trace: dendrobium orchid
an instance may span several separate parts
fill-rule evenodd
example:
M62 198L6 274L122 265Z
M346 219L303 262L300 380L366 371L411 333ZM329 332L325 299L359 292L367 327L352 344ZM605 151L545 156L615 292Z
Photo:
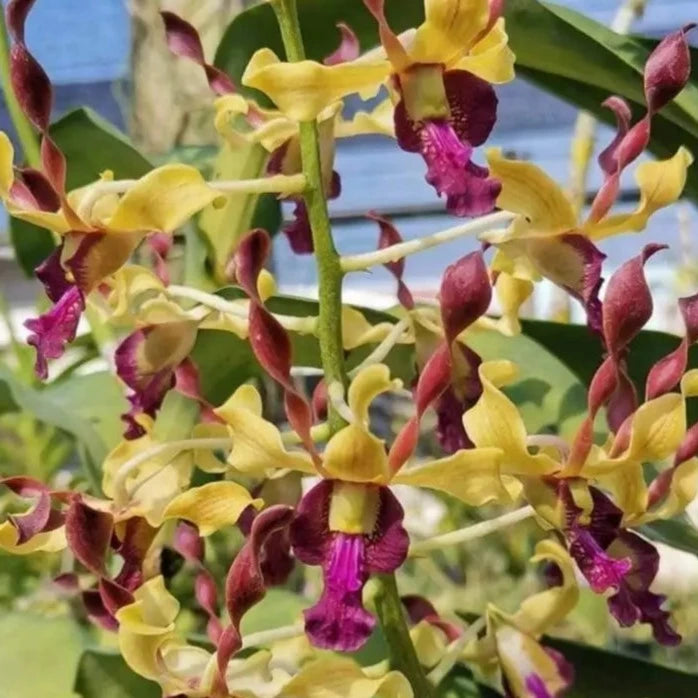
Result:
M354 92L369 96L386 80L396 103L394 113L395 133L400 147L411 152L420 152L428 166L427 181L446 197L448 210L458 216L475 216L492 210L500 187L486 169L471 162L472 149L486 140L495 122L497 100L490 83L502 83L513 79L513 55L508 48L503 19L499 17L499 3L489 3L485 0L425 0L426 21L404 43L391 31L385 18L382 0L367 0L365 4L379 23L384 55L364 55L355 60L327 66L310 61L283 64L269 49L262 49L253 56L243 77L243 84L262 90L294 121L307 121L316 118L323 109ZM367 115L356 124L374 121Z

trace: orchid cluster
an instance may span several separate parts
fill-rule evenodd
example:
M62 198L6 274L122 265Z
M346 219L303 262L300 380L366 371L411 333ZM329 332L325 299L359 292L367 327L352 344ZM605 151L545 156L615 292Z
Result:
M380 47L364 52L350 26L341 25L341 44L323 63L305 59L293 0L273 0L288 60L263 47L252 56L241 83L264 93L274 106L257 104L206 59L195 28L171 12L162 16L172 54L200 64L215 95L215 127L230 147L254 143L266 150L265 176L251 180L207 181L194 166L166 163L137 180L119 180L107 171L95 183L67 192L65 157L50 135L51 83L25 43L24 25L33 0L10 0L6 12L12 39L12 78L19 104L41 135L41 168L16 167L9 138L0 133L0 194L11 215L52 230L59 245L35 271L53 305L27 324L41 379L74 339L86 306L126 333L113 354L113 365L129 396L122 440L102 465L101 493L14 476L0 482L27 506L0 524L0 550L20 555L66 551L75 564L55 579L63 594L81 602L91 621L116 635L122 656L134 672L161 685L163 696L193 698L327 696L408 698L435 695L439 683L457 663L466 663L479 678L514 698L560 697L573 681L573 668L543 637L573 611L582 585L603 596L620 627L648 623L658 644L674 645L682 641L663 598L650 589L660 563L656 547L633 529L680 514L698 493L698 425L687 423L686 399L698 395L698 371L689 368L688 349L698 338L698 295L679 300L686 335L648 373L642 398L628 370L635 340L653 311L643 263L663 248L653 243L610 275L601 300L603 253L597 245L611 235L643 231L653 213L680 198L693 157L684 147L666 160L642 162L634 172L641 198L632 213L614 213L623 172L647 149L653 116L682 91L691 70L685 28L667 36L651 54L643 74L647 114L634 124L629 106L617 96L606 102L617 118L617 135L598 160L605 180L584 220L557 183L533 163L511 159L495 148L476 156L497 121L495 85L514 79L514 61L499 0L424 0L425 23L401 35L392 31L381 0L363 0L380 37ZM463 530L424 540L410 540L397 485L424 488L472 507L491 505L510 508L488 531L534 516L542 531L532 562L546 562L548 585L511 612L490 604L475 620L441 616L426 598L397 594L394 573L436 549L455 543ZM518 311L544 277L581 302L604 357L588 386L586 415L573 437L528 433L522 415L504 388L518 376L514 362L477 353L474 340L485 331L510 337L522 332ZM378 250L342 257L335 251L326 202L342 193L334 162L335 140L370 133L393 136L401 149L422 157L427 179L453 216L476 219L406 243L391 220L374 211L366 215L379 226ZM172 283L167 265L172 233L192 217L238 193L274 193L294 206L293 218L283 229L294 251L317 260L319 294L318 315L286 315L275 311L270 232L251 229L232 250L225 270L239 288L226 296ZM263 374L279 387L286 422L269 421L264 385L251 376L220 405L208 402L192 354L199 332L214 329L248 343ZM319 567L323 579L298 624L246 635L241 625L248 610L263 602L267 588L303 579L308 567ZM406 256L465 235L477 235L482 247L456 260L443 273L436 304L418 302L403 279ZM341 301L342 276L383 264L396 277L398 306L381 321ZM173 549L185 563L207 631L207 641L193 643L179 625L180 608L162 559ZM156 427L163 403L175 392L196 404L197 421L180 440L167 440ZM206 551L211 535L236 528L244 540L223 581L212 573ZM318 341L324 375L310 397L295 376L306 357L293 354L297 335ZM408 398L411 411L386 442L372 426L371 404L390 398ZM390 648L390 661L366 668L352 657L374 634L379 620ZM409 347L416 378L406 384L391 372L391 352ZM435 413L440 458L423 458L423 421ZM363 99L379 95L377 106L344 119L343 100L358 93ZM132 263L135 250L148 244L158 260L153 269ZM365 349L350 369L344 360L355 349Z

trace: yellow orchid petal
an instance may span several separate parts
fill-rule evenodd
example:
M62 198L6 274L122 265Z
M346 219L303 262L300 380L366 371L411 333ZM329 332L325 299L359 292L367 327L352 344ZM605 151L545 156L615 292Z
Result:
M557 565L562 574L562 584L537 593L522 602L518 611L510 617L512 623L521 630L529 635L537 637L551 629L563 620L574 608L578 602L579 592L575 576L575 566L571 557L561 545L552 540L544 540L537 544L531 562L536 563L544 561L552 561Z
M536 640L505 621L492 620L493 634L500 665L512 695L518 698L537 698L541 693L531 688L531 678L536 676L550 696L561 695L570 682L564 677L557 661Z
M691 369L684 374L681 380L681 391L684 397L694 397L698 396L698 369Z
M284 114L295 121L312 121L329 105L352 93L374 94L391 73L388 61L351 61L328 66L309 60L292 63L282 63L272 50L265 48L257 51L252 57L242 77L242 84L261 90L269 96Z
M368 432L364 427L352 423L338 432L327 443L323 456L323 465L329 477L350 482L375 483L385 484L390 479L390 472L384 442Z
M514 69L515 55L509 47L504 18L500 18L489 32L475 44L469 53L458 61L454 68L462 70L466 70L480 78L494 84L501 84L509 82L514 79L515 75Z
M359 666L352 659L337 657L326 657L307 663L282 689L276 698L375 698L382 696L393 698L413 698L413 692L406 678L397 671L391 671L381 678L367 678Z
M208 473L222 473L228 471L228 466L224 454L223 459L217 457L216 452L209 449L195 449L193 452L193 460L196 467ZM224 424L212 422L196 424L192 430L192 438L196 439L205 438L225 438L229 436L228 427Z
M186 643L178 639L168 639L160 644L157 651L161 674L157 677L164 695L186 695L190 698L205 698L211 694L211 690L215 676L215 655L204 649Z
M104 225L112 232L138 232L155 231L172 232L209 204L222 199L221 195L209 186L196 168L181 164L168 164L154 170L143 177L120 200L112 216Z
M234 658L229 662L226 672L226 683L232 696L243 698L277 698L279 692L288 681L290 677L283 662L277 662L276 643L272 652L265 650L259 651L246 658ZM215 670L215 663L211 666ZM206 698L211 694L207 693Z
M643 163L636 168L635 176L641 195L640 201L636 210L628 214L621 214L607 217L599 222L585 225L584 229L591 239L597 240L625 232L638 232L644 230L650 217L658 210L676 202L682 194L686 181L688 168L693 162L693 155L684 147L680 147L674 156L668 159Z
M598 477L598 481L611 495L615 504L624 512L624 521L635 523L637 518L641 517L647 508L648 498L648 490L642 466L636 463L626 462L621 467L617 467L611 472Z
M519 320L519 314L521 307L529 298L533 292L534 284L529 280L521 279L507 273L499 273L495 285L495 293L501 312L501 316L497 323L497 327L502 334L509 336L519 335L521 331L521 324Z
M541 169L532 163L505 158L500 149L488 149L487 154L488 165L492 176L501 182L502 190L497 200L497 207L525 216L528 221L527 225L511 229L513 233L506 237L519 237L525 232L534 235L551 235L567 232L576 226L577 220L572 205L562 189Z
M253 499L248 491L240 485L231 481L217 481L187 490L176 497L169 503L164 512L163 519L184 519L193 523L197 526L200 535L205 537L218 530L236 523L243 511L250 505L259 510L263 505L263 500L257 498Z
M420 665L429 669L433 667L441 660L445 653L448 644L446 636L443 631L426 620L422 620L410 629L409 634L417 656Z
M355 113L351 120L347 121L339 117L335 126L335 134L337 138L344 138L368 134L379 134L391 137L395 136L393 115L394 111L392 100L388 98L382 101L370 111L359 111Z
M246 385L240 387L228 401L214 412L228 425L233 442L233 446L228 458L229 465L242 472L263 475L281 469L287 469L310 473L315 472L311 458L305 453L288 451L284 448L279 430L272 424L261 417L261 396L252 386Z
M491 502L505 503L509 501L509 495L501 480L500 469L502 458L502 451L497 448L476 448L456 452L452 456L400 471L393 479L394 483L434 489L450 495L472 506L479 506Z
M179 611L179 603L166 589L162 576L158 576L146 582L134 592L135 602L117 610L116 617L119 622L118 638L120 651L125 661L137 674L153 680L158 680L162 672L158 649L168 640L173 637L174 621Z
M135 315L137 311L136 303L142 295L160 292L164 292L164 286L161 281L151 270L139 265L128 265L121 268L105 281L110 290L108 295L106 304L111 310L110 319L115 322L120 322L131 325L136 323Z
M351 350L363 345L380 342L392 330L393 326L390 322L382 322L375 324L371 324L360 311L348 306L342 306L342 319L343 347L347 350Z
M18 544L19 533L15 527L10 521L0 522L0 551L20 556L32 554L39 552L56 552L64 550L67 546L64 526L48 532L37 534L22 544Z
M526 444L527 435L523 421L516 407L497 387L512 380L517 372L516 366L510 361L493 361L483 363L478 370L483 387L483 392L476 405L465 413L463 420L466 430L474 444L480 448L493 447L503 451L502 472L507 474L522 475L539 475L551 473L559 467L558 463L545 453L529 454Z
M353 379L348 390L348 404L359 425L367 425L370 405L376 397L383 393L402 388L402 382L398 379L390 380L390 369L385 364L373 364L362 369Z
M490 13L488 0L425 0L425 22L418 27L410 52L410 58L417 63L450 65L457 62L468 50L478 36L486 27L489 20Z
M11 188L14 182L14 171L13 167L14 161L14 148L9 137L4 131L0 131L0 198L6 200L9 196Z
M74 229L61 210L55 212L26 209L19 207L11 201L7 200L6 205L7 211L11 216L52 231L60 235L67 233Z

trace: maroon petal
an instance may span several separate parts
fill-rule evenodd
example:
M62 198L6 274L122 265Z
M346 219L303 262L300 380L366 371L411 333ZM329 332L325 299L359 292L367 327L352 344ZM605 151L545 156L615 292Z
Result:
M291 542L295 556L304 564L316 566L322 564L329 554L330 540L330 535L328 523L330 498L332 493L333 485L332 480L323 480L308 491L302 498L296 509L296 515L290 527Z
M104 575L106 557L109 550L114 528L114 521L111 514L94 509L85 504L80 497L76 495L70 503L66 516L66 537L70 548L74 555L85 567L98 576Z
M99 590L95 588L82 592L82 601L88 617L93 623L107 631L116 632L119 626L118 622L114 616L106 607Z
M614 139L607 148L602 151L598 158L599 164L603 172L607 175L612 175L617 168L617 164L616 151L630 128L630 121L632 117L632 113L626 101L620 97L616 96L612 96L605 100L601 105L612 110L615 116L617 125L617 132Z
M61 205L61 201L51 183L45 175L39 170L29 167L17 168L16 173L26 191L31 195L32 208L36 207L40 210L53 212L58 211ZM16 191L13 188L12 193L13 198L15 198Z
M325 65L330 66L354 60L360 56L360 44L357 36L347 24L340 22L336 25L341 34L341 43L336 50L325 58L323 62Z
M176 14L168 11L161 11L161 16L164 23L168 48L174 55L190 59L199 65L204 69L210 87L217 95L222 95L235 92L235 86L227 74L214 66L206 62L200 38L195 28Z
M624 433L622 439L630 437L630 418L634 413L638 405L637 392L634 384L627 374L624 361L617 366L615 390L608 401L606 419L611 431L621 436L621 432L627 431L627 437ZM622 448L619 453L626 449ZM623 428L626 423L627 427Z
M439 294L441 316L447 341L451 344L458 335L486 312L489 307L492 296L492 289L489 276L481 251L475 251L465 256L446 268L442 278Z
M445 453L452 454L462 449L472 448L474 444L467 435L463 422L463 413L477 401L468 399L459 399L456 395L453 388L449 387L440 397L436 406L437 420L437 439Z
M289 526L294 514L292 506L276 505L261 511L253 522L250 535L230 567L226 581L226 603L232 625L238 629L242 617L249 609L263 598L266 592L266 587L260 563L260 554L263 546L270 535Z
M378 249L383 249L402 242L402 237L390 220L377 214L375 211L369 211L365 216L379 224L380 235L379 233ZM393 262L389 262L384 265L387 270L394 276L398 284L397 296L402 306L409 310L414 308L414 300L410 291L403 281L403 277L405 265L405 259L401 258Z
M74 285L67 279L66 272L61 263L62 244L54 250L34 271L35 274L44 287L47 296L53 303L57 303Z
M45 380L48 376L48 360L60 358L64 353L66 345L74 340L81 315L85 307L83 294L77 287L72 286L49 311L38 317L25 321L24 325L31 333L26 342L36 348L36 358L35 371L38 377Z
M98 588L100 596L105 608L110 614L115 615L119 609L134 602L134 597L129 591L117 583L107 578L102 577L99 581Z
M603 304L603 333L608 351L617 356L640 331L650 318L653 310L653 301L644 274L644 265L648 258L660 250L665 249L667 245L649 244L644 247L642 253L622 265L611 277L608 283Z
M311 254L314 252L314 246L308 213L304 199L301 197L289 197L294 203L294 207L291 221L283 225L282 231L286 236L293 252L300 255Z
M143 564L149 549L159 529L151 527L144 517L132 517L126 521L121 540L117 543L116 550L125 562L114 581L131 592L143 583Z
M570 553L576 562L580 570L589 583L592 590L597 593L602 593L610 588L619 590L622 580L631 568L631 561L627 559L614 559L607 555L589 532L580 528L574 528L567 532Z
M48 492L44 491L40 493L33 506L28 512L18 515L8 514L8 519L18 532L17 543L22 544L26 542L39 533L46 530L51 514L51 499Z
M196 600L200 607L208 614L207 633L213 643L216 645L223 631L222 625L218 616L218 594L215 581L208 571L202 570L197 574L194 587Z
M617 594L608 600L610 611L622 626L626 627L638 622L649 623L652 627L654 637L661 644L672 646L681 643L681 636L674 631L669 624L670 614L660 608L666 597L649 592L649 588L657 573L659 564L659 556L655 546L631 532L623 530L611 547L614 555L626 555L632 562L632 570L625 578Z
M388 487L380 487L380 496L379 513L375 527L371 535L367 537L365 548L365 561L367 572L371 574L392 572L402 565L406 559L409 546L409 537L403 526L404 512L403 507Z
M456 625L442 619L432 604L426 598L416 595L408 595L400 597L411 624L415 625L424 620L441 630L446 636L448 642L454 642L461 634L461 629Z

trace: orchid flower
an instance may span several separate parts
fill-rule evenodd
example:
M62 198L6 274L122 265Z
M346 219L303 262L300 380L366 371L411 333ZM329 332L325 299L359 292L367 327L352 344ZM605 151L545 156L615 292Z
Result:
M555 564L560 574L560 584L531 596L522 603L518 611L513 614L506 613L491 604L487 611L487 632L483 638L472 642L465 648L463 657L480 665L487 674L498 668L505 695L510 698L559 698L572 683L573 673L572 667L559 652L543 646L539 641L540 636L559 623L577 605L578 591L571 559L563 548L551 540L538 542L532 562L546 561Z
M489 82L502 83L513 79L513 55L508 48L503 19L498 16L498 5L487 1L425 0L426 21L404 43L391 31L385 18L382 0L366 0L366 5L378 22L384 55L366 55L355 60L329 66L309 61L282 63L270 49L261 49L254 54L243 76L243 84L262 90L294 121L313 120L323 109L355 91L367 97L374 94L382 83L388 81L395 96L395 132L399 145L410 152L420 152L428 165L427 181L446 197L448 211L461 216L475 216L492 210L500 187L495 179L489 177L486 169L471 162L472 149L486 140L495 122L497 99ZM355 124L374 121L369 114Z
M597 242L613 235L644 230L654 212L676 202L684 189L688 167L693 163L693 155L681 146L672 158L640 164L634 173L641 199L632 213L611 214L611 209L618 196L620 177L624 169L642 153L649 141L651 117L681 92L689 78L691 65L686 38L688 27L667 36L649 57L645 69L645 92L647 116L630 128L631 109L620 97L609 98L604 104L613 110L618 120L618 132L613 142L599 155L599 164L605 176L604 184L596 197L586 220L580 220L566 193L544 172L534 164L505 158L498 149L487 152L489 169L501 185L497 206L518 215L504 233L482 235L482 240L497 247L491 270L512 277L527 285L543 276L567 291L584 305L591 329L600 330L600 305L598 294L602 282L601 266L605 256L596 246Z

